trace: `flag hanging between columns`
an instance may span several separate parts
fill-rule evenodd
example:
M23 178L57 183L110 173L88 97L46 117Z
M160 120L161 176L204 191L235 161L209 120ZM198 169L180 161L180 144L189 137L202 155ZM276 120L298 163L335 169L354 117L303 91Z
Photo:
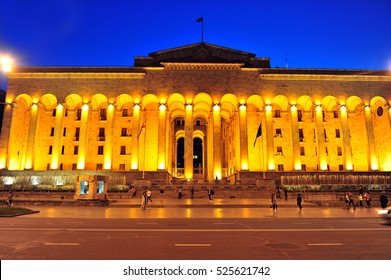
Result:
M138 139L140 135L143 131L144 131L146 126L145 121L143 122L145 123L143 123L137 136Z
M254 143L254 148L256 143L258 136L259 138L262 134L262 124L260 124L256 135Z
M198 22L203 22L203 16L199 18L195 21Z

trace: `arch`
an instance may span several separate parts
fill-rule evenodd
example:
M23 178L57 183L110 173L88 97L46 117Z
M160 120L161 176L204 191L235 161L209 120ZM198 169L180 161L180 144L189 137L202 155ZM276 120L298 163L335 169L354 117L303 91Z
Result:
M144 109L145 108L150 104L152 103L159 104L159 101L157 96L153 94L147 94L143 96L141 101L141 105Z
M201 109L197 110L196 110L193 115L194 120L196 118L201 117L207 120L210 116L210 112L208 109L208 111Z
M383 97L379 96L374 96L370 101L370 106L372 107L376 105L377 104L381 104L382 107L387 106L387 102Z
M358 107L363 105L363 101L360 97L354 96L350 96L352 97L347 98L346 102L346 106L347 106L349 112L354 112Z
M194 111L201 110L207 111L211 111L211 103L208 103L204 101L200 101L196 103L194 103L193 109L194 107Z
M326 111L331 111L338 105L338 101L336 97L332 96L327 96L323 98L321 103L326 109Z
M288 111L289 107L289 105L287 97L282 95L278 95L272 99L272 105L278 105L280 107L282 111Z
M185 113L183 109L175 109L171 111L170 117L173 121L176 118L180 117L183 118L185 117Z
M68 108L70 109L74 109L78 107L82 104L82 99L80 95L76 94L70 94L65 98L65 102Z
M51 94L46 94L41 97L39 102L44 106L46 110L54 109L57 104L57 99L55 95Z
M29 95L25 94L21 94L16 97L14 102L19 106L29 108L33 103L32 99Z
M194 130L193 133L193 138L199 138L203 140L205 136L204 132L201 132L203 131L196 129L198 130Z
M92 110L98 110L98 108L109 105L108 104L108 100L106 96L102 94L97 94L93 96L92 95L91 102L91 106Z
M304 110L305 111L311 111L312 107L314 104L314 103L310 96L304 95L302 96L301 96L297 99L297 103L296 104L301 106Z
M194 105L200 103L204 103L209 105L209 107L210 109L212 102L213 104L212 99L210 95L206 93L198 93L198 94L194 96L193 103ZM219 103L217 102L219 101L215 102L213 103Z
M223 109L227 110L232 113L233 112L237 110L239 102L237 96L236 96L233 94L226 94L224 95L223 95L220 102L221 103L221 107L222 111ZM245 103L245 100L243 100L242 103Z
M182 104L182 109L185 102L186 104L184 96L178 93L172 93L174 94L170 94L167 100L167 104L170 108L172 105L172 104L177 103Z
M265 103L263 102L262 98L258 95L252 95L248 97L246 101L248 108L248 112L249 110L254 111L259 111L263 108Z
M115 101L117 109L119 110L123 108L124 105L129 103L132 104L134 103L134 101L132 97L128 94L122 94L118 96Z

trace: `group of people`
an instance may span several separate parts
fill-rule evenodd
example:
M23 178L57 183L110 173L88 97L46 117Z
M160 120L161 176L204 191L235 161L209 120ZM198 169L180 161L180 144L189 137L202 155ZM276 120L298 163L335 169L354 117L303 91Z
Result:
M274 209L272 210L277 210L278 207L277 198L281 198L281 193L279 188L277 188L275 193L272 193L271 200L272 205L271 206L270 208ZM302 210L302 200L303 202L302 194L299 192L296 199L297 205L300 211ZM284 189L285 199L286 201L288 198L288 190L286 189Z
M364 192L362 187L360 187L358 197L359 201L359 205L360 207L364 207L363 201L365 200L366 204L365 207L370 208L372 208L372 198L370 192ZM353 206L353 210L357 209L356 208L356 205L355 205L352 192L346 192L344 196L344 202L343 209L345 209L349 210L351 205ZM386 195L385 191L382 191L379 198L380 205L382 209L383 209L387 208L388 204L388 199Z

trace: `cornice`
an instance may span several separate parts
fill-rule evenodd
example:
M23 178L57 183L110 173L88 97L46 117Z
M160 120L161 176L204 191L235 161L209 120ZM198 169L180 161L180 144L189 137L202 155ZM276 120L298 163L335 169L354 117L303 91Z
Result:
M243 67L244 63L184 63L162 62L161 64L163 65L165 69L176 70L239 70Z
M110 72L104 73L94 73L72 72L40 72L8 72L8 77L12 79L71 79L141 79L145 77L145 73L108 73Z
M320 74L260 74L260 80L289 81L335 81L358 82L391 82L391 76L369 75L343 75L345 74L340 75Z

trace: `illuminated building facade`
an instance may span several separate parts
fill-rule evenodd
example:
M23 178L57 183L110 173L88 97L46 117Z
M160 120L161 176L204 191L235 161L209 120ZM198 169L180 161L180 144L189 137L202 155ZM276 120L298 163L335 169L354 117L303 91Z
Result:
M7 75L9 79L1 134L0 153L0 170L37 170L145 172L165 172L173 177L192 179L234 178L235 174L269 172L351 172L391 171L391 75L389 71L271 68L269 58L257 58L254 54L205 43L190 45L151 53L146 57L135 57L134 67L17 67ZM261 134L256 138L259 127Z

